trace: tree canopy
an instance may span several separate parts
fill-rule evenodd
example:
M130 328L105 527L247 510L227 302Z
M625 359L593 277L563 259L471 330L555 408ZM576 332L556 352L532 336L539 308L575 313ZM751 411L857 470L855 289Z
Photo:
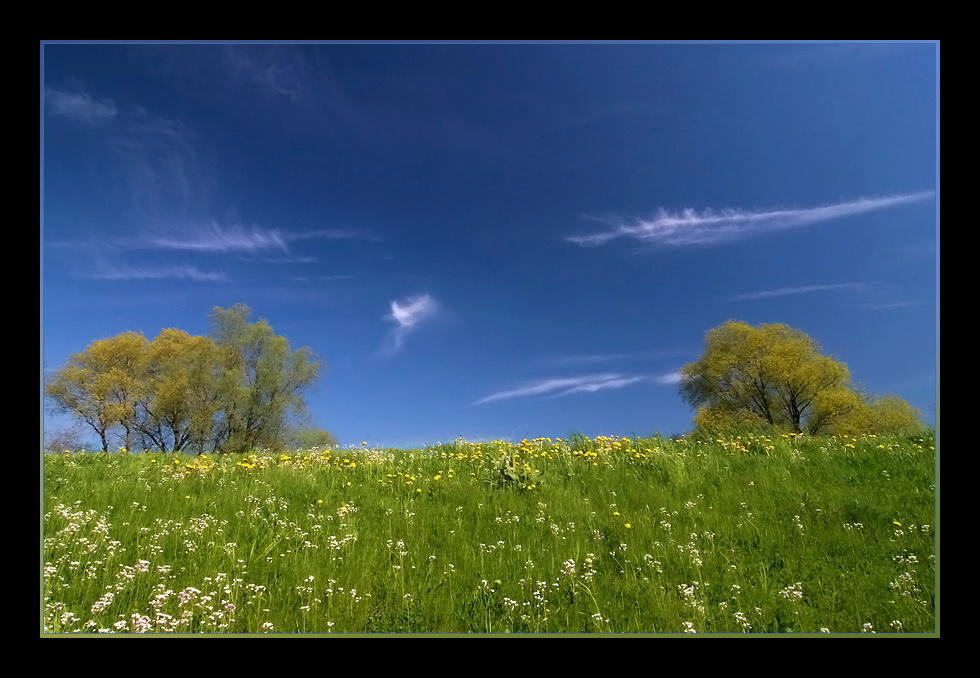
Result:
M264 319L250 324L251 310L239 303L227 310L216 306L211 313L212 336L192 336L179 329L164 329L152 342L140 333L130 332L94 342L48 378L44 391L55 409L71 414L98 434L103 450L109 450L110 440L127 449L144 448L164 451L239 452L257 449L282 449L298 440L330 440L329 433L308 426L304 394L320 377L324 363L308 347L292 350L286 337L278 336Z
M740 425L809 434L858 434L876 432L905 432L922 428L920 413L896 396L879 397L862 393L852 385L850 372L845 364L821 353L818 344L805 333L782 324L752 326L742 322L730 321L709 331L706 337L705 352L698 361L683 367L680 391L684 400L698 411L694 421L698 428L717 429Z

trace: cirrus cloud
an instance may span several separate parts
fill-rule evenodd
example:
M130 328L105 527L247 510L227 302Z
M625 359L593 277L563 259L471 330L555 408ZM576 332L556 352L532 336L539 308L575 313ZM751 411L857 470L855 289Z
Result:
M634 376L611 373L604 373L577 377L544 379L527 383L515 389L498 392L479 400L474 404L483 404L503 400L541 395L556 397L578 393L588 393L621 388L645 380L644 376Z
M569 236L565 239L581 246L599 246L621 237L670 246L712 245L761 234L806 226L817 223L890 208L922 201L936 196L932 190L918 193L879 198L866 198L819 207L787 210L751 211L729 209L717 213L711 210L697 211L692 208L673 213L661 208L655 217L631 221L611 220L611 229L587 235Z
M225 274L221 272L205 272L191 266L147 266L143 267L125 266L114 266L102 265L92 277L105 280L158 280L165 279L188 280L199 282L222 282L226 280Z
M45 102L51 115L68 119L81 124L91 124L114 119L118 112L115 103L109 99L97 101L87 92L81 89L73 91L60 90L52 87L45 87Z
M813 285L797 287L787 287L769 290L763 290L751 293L743 294L731 297L728 301L742 301L785 296L789 296L816 292L831 291L850 289L862 289L869 286L865 283L842 283L838 284Z

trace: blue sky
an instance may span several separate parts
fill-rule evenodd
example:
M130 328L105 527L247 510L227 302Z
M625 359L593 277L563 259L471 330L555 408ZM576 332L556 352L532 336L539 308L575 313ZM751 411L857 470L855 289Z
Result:
M689 430L693 413L678 396L676 372L701 354L706 331L729 320L787 324L810 334L870 391L904 397L935 423L938 373L938 44L47 44L41 50L41 235L42 369L54 369L95 340L134 330L152 338L167 326L206 335L210 309L244 302L296 347L308 346L327 361L325 376L306 400L318 423L346 443L407 447L451 440L681 433Z

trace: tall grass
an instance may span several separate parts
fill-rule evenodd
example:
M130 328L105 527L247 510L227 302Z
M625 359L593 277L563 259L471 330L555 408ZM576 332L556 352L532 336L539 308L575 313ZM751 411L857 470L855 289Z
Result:
M450 444L419 450L313 450L291 455L188 457L154 454L69 454L44 457L43 632L314 633L890 633L935 632L935 455L933 438L814 439L747 435L708 440L610 438Z

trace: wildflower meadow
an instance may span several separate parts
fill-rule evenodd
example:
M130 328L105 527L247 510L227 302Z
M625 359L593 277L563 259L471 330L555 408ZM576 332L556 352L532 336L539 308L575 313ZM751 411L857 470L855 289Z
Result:
M445 443L415 450L319 448L287 454L188 456L158 453L69 453L43 455L42 634L96 633L245 634L777 634L937 634L936 557L938 553L935 440L931 432L917 436L814 438L799 436L612 437Z

